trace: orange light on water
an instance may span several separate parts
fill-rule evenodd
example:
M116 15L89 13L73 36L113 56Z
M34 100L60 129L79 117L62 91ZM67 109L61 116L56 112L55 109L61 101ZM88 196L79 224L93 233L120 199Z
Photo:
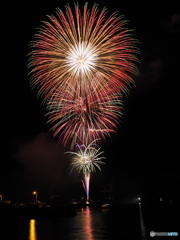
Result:
M94 238L93 237L92 228L92 224L91 213L89 208L87 205L86 210L86 214L85 223L86 235L88 240L93 240Z
M35 219L31 219L29 223L29 240L37 240L36 229L36 220Z

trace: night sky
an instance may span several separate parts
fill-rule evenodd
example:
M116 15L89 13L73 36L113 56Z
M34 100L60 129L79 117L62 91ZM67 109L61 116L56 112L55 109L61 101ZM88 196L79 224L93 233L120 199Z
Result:
M130 0L118 1L97 1L99 8L108 7L110 13L117 11L129 21L129 28L135 29L134 35L140 42L139 47L141 51L139 68L140 74L136 79L136 87L132 87L130 95L124 99L125 104L123 115L118 132L102 146L104 153L106 165L102 167L102 172L98 172L92 176L90 195L94 198L104 190L109 188L112 181L115 194L117 199L132 200L139 196L149 199L162 197L168 199L177 199L178 189L180 182L179 157L179 92L180 80L179 73L180 63L179 59L180 53L180 13L177 1L166 1L157 5L157 1L134 1ZM68 150L55 140L49 130L50 126L46 125L45 113L36 97L36 91L30 89L28 76L27 63L28 45L36 32L36 28L40 26L40 20L47 20L46 14L54 14L57 6L64 11L64 5L68 2L73 6L73 1L55 1L9 1L1 7L1 91L1 145L0 192L4 199L11 199L15 201L29 201L32 197L32 191L37 190L41 199L47 199L52 194L61 194L71 199L84 194L80 180L81 176L74 173L70 175L69 158L63 153Z

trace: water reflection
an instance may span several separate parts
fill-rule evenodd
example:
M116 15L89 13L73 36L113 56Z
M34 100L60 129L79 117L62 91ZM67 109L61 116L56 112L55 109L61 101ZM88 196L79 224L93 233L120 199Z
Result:
M36 225L36 220L34 219L30 219L29 224L29 240L37 240Z
M84 221L85 219L84 223L85 225L84 227L86 235L86 239L91 240L95 239L93 238L92 227L92 223L91 214L89 206L88 206L84 209L81 210L85 213L85 217Z
M111 209L105 209L93 208L89 206L85 208L81 209L82 208L77 209L77 215L74 217L54 219L33 219L25 221L23 220L18 220L4 221L3 218L0 224L0 239L7 240L7 239L20 240L88 240L92 240L101 239L106 240L113 239L128 240L126 239L141 240L147 240L149 236L148 229L146 225L147 218L142 219L148 215L144 215L146 213L144 207L140 205L126 206L117 206Z
M140 223L140 228L142 239L145 240L147 239L147 232L144 221L142 211L141 204L139 204L139 209Z

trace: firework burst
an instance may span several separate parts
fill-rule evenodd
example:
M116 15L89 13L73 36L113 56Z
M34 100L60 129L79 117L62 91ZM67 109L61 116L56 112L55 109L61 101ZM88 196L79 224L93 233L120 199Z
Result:
M68 86L63 93L58 90L54 93L52 98L47 104L48 113L47 114L49 120L48 121L52 126L52 130L55 136L58 135L64 145L66 145L71 139L71 148L74 148L75 143L79 143L79 138L83 143L88 140L89 143L98 138L101 140L110 135L110 133L116 130L119 123L119 119L122 115L122 102L120 93L116 93L110 92L110 88L104 88L94 91L92 90L86 97L78 96L72 86Z
M46 106L48 122L55 136L58 136L64 145L70 144L71 151L77 145L77 152L70 151L69 153L73 155L72 164L72 168L84 173L87 196L87 200L89 197L89 188L90 174L97 169L101 170L101 165L104 164L101 149L97 144L102 139L104 139L117 129L122 113L123 106L122 101L122 94L129 94L129 88L134 82L133 77L138 74L137 64L139 51L136 46L137 42L134 38L131 30L127 30L127 24L123 16L119 16L116 12L107 17L107 9L98 10L98 4L94 4L89 10L87 2L81 11L78 4L74 4L73 10L67 4L65 14L58 8L55 15L48 16L48 21L43 22L35 36L35 40L30 43L31 51L29 55L29 64L28 64L31 86L33 88L38 87L38 96L43 98L42 104Z
M81 145L77 144L77 148L78 148L77 152L73 152L71 151L67 152L74 156L72 159L72 170L75 169L79 171L80 172L82 171L84 175L90 175L91 173L96 171L96 167L97 168L100 170L101 170L100 165L101 165L105 163L101 160L106 158L101 156L100 155L104 152L99 150L101 150L101 149L96 143L97 139L88 144L87 146L83 144Z
M84 189L86 193L86 203L89 204L89 191L90 179L91 173L96 171L96 168L100 170L101 170L101 165L105 164L102 160L106 158L101 156L101 153L102 155L103 151L99 151L102 149L95 143L99 140L97 139L96 139L87 145L82 144L82 145L77 144L77 148L78 148L76 152L74 152L70 151L66 153L71 153L69 154L74 155L72 159L72 168L71 172L74 169L80 171L78 172L82 172L84 176L84 182L82 179L82 182Z
M74 14L68 4L66 7L66 12L64 13L58 8L55 16L49 16L49 22L44 22L35 36L35 40L29 45L33 48L29 58L29 64L31 79L31 87L38 86L39 90L39 95L43 95L48 98L58 89L63 92L67 85L73 86L79 96L87 92L90 86L94 85L94 81L98 81L103 87L109 81L115 89L128 93L128 83L133 83L132 74L137 74L137 66L133 63L138 62L137 57L138 50L135 46L137 41L133 39L132 32L126 28L126 21L115 13L106 18L107 10L105 7L102 11L98 11L98 5L95 3L90 11L86 3L82 12L76 4Z

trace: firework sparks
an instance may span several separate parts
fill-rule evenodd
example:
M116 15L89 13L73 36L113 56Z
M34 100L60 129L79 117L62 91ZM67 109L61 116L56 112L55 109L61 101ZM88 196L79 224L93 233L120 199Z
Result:
M72 138L72 134L81 136L88 132L93 133L88 129L94 129L94 138L90 137L89 141L98 138L109 135L110 131L104 131L105 136L99 134L102 129L111 129L116 130L118 123L116 115L121 115L121 93L128 93L128 86L134 83L132 77L138 73L136 64L137 60L138 48L134 45L138 42L133 38L132 31L127 29L126 22L123 18L115 13L108 17L106 8L100 11L95 3L90 11L86 3L82 12L76 3L74 13L67 4L65 14L58 8L55 16L49 16L49 22L43 22L38 32L35 36L35 41L32 41L30 45L33 49L29 55L29 64L31 84L32 87L38 86L38 95L44 97L43 103L47 106L49 113L47 114L55 136L59 135L65 145L71 139L75 143L76 139ZM113 95L113 101L112 108L108 107ZM76 116L79 112L79 117Z
M122 109L123 109L121 97L119 93L115 94L110 92L110 88L107 90L99 89L97 96L97 89L95 93L92 91L85 97L78 96L74 96L74 90L72 86L70 86L62 93L57 90L50 101L47 103L48 115L48 121L52 126L52 130L55 136L58 135L61 139L63 144L66 145L71 139L71 148L73 148L75 143L79 142L78 139L80 139L84 143L88 138L90 143L97 138L101 139L105 139L105 137L109 136L111 132L115 132L119 123L119 119L122 115Z
M87 196L87 201L89 201L89 186L91 173L96 171L96 168L101 170L101 165L104 164L101 149L96 143L110 135L117 130L122 113L123 106L122 101L122 94L129 94L129 88L134 82L133 77L137 75L138 71L137 67L139 50L136 46L137 42L132 35L132 31L127 29L127 23L124 19L124 17L114 13L108 17L106 7L99 11L97 3L93 5L89 10L87 2L81 12L78 4L74 4L74 12L67 4L65 14L58 8L55 16L48 16L48 21L44 21L40 27L38 32L35 36L35 40L31 42L30 46L32 50L29 55L29 64L28 64L31 86L33 89L36 85L38 89L38 96L44 98L42 102L47 110L47 114L48 122L51 126L54 136L58 136L64 145L70 144L71 150L77 145L77 152L70 151L69 153L73 155L72 164L72 170L75 169L84 174L85 178L84 182Z
M130 75L138 73L137 68L134 63L138 61L137 56L138 50L135 45L137 41L133 39L132 32L126 28L126 21L115 13L108 18L106 17L107 11L105 7L102 11L98 11L98 5L94 3L92 10L88 10L87 4L85 4L83 14L81 12L78 5L75 5L75 16L70 8L67 4L65 15L60 9L57 9L57 16L49 16L49 22L44 22L35 36L36 40L29 45L35 49L30 53L29 66L32 69L30 73L32 86L39 85L39 93L48 96L50 96L52 92L58 88L62 88L66 87L67 81L70 85L79 86L84 90L92 81L94 74L98 76L98 79L104 79L102 83L111 81L115 87L122 91L127 91L127 84L133 81Z
M74 156L72 159L72 170L75 169L79 171L80 172L82 171L84 175L84 181L82 180L83 185L86 193L86 203L89 204L89 191L90 179L91 173L96 171L96 167L97 168L100 170L101 170L100 165L106 164L101 160L106 159L100 155L104 152L99 150L102 149L98 147L96 143L99 140L97 138L88 145L87 146L83 144L81 145L76 144L78 149L77 152L73 152L71 151L66 153L69 153Z
M73 152L71 151L67 152L74 156L72 159L72 170L75 169L79 171L80 172L82 171L84 175L88 175L96 171L96 169L97 167L100 171L101 170L100 165L102 165L105 163L101 160L106 158L101 156L100 155L104 152L99 150L101 150L101 148L97 146L96 141L98 141L98 139L97 139L95 140L86 146L85 144L79 145L77 143L77 148L78 148L77 152Z

